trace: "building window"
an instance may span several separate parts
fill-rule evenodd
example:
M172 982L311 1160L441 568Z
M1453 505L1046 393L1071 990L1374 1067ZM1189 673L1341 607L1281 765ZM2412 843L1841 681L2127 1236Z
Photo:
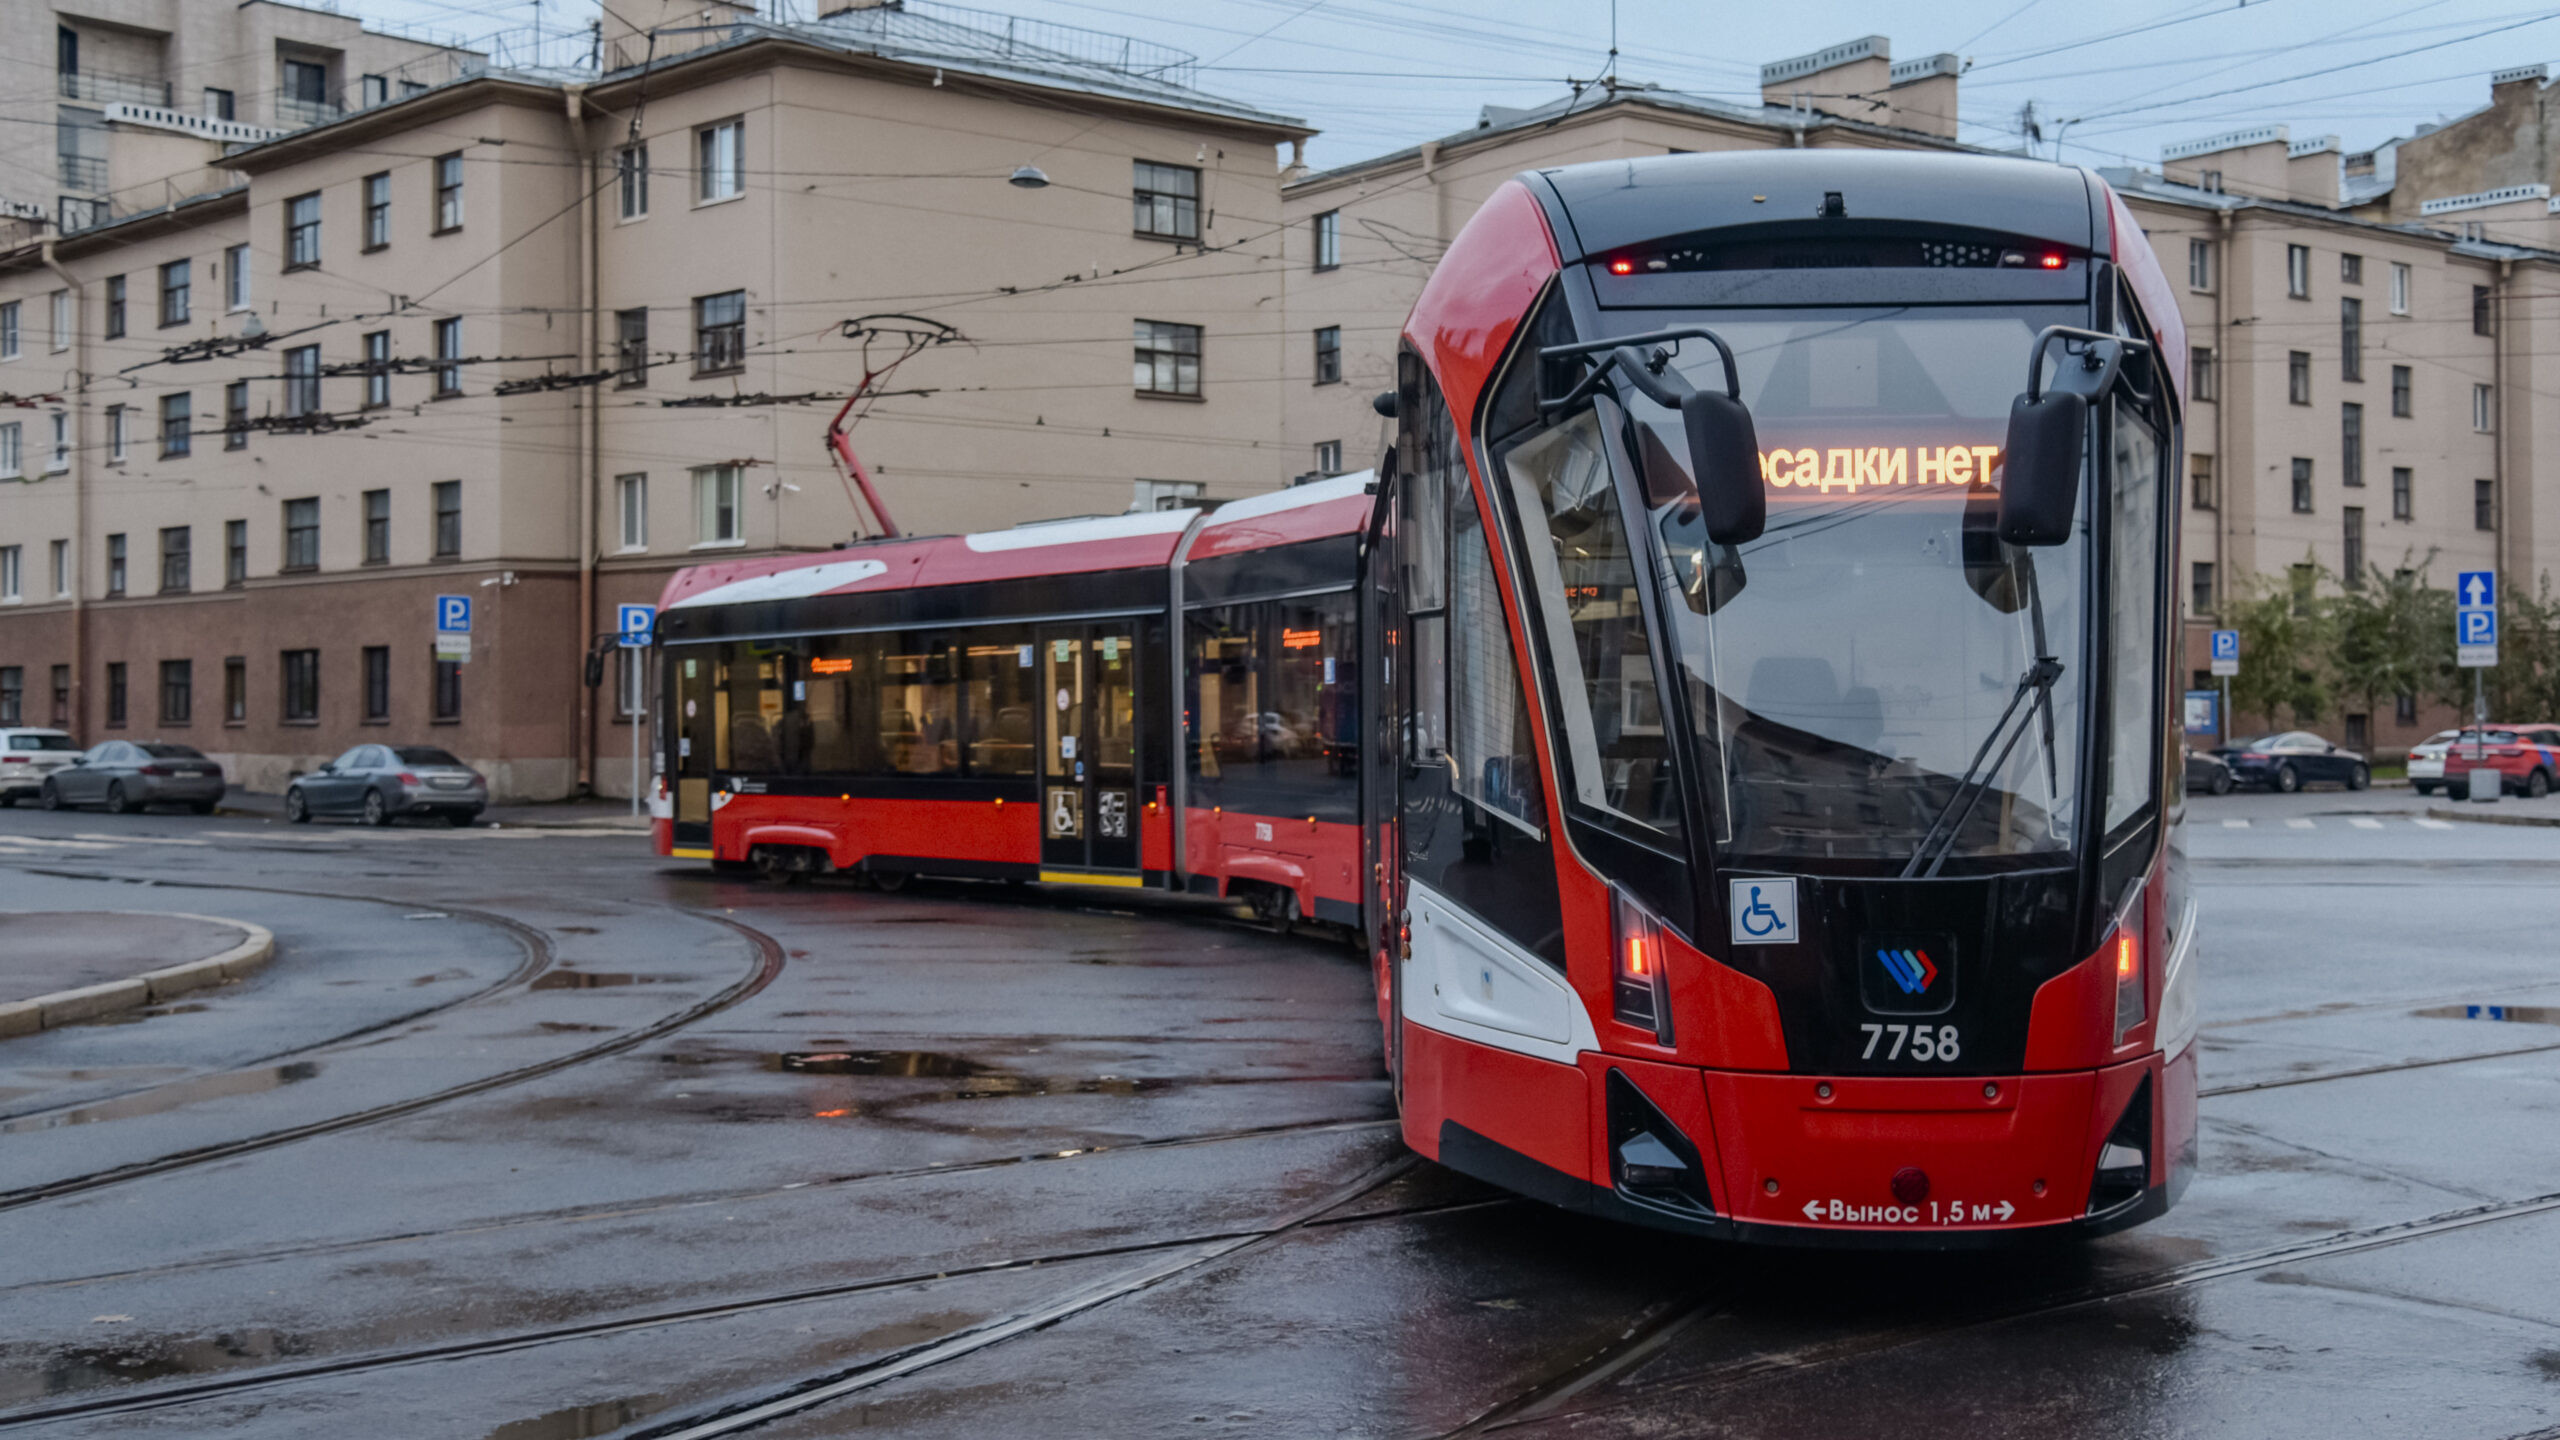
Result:
M699 468L693 471L697 518L697 543L703 545L729 545L743 542L741 496L742 476L738 466L720 465Z
M617 388L637 387L646 384L647 370L648 310L644 307L616 311Z
M248 568L248 523L244 518L225 521L225 563L224 580L225 588L237 588L245 585Z
M1338 211L1327 211L1313 218L1314 269L1321 271L1337 268L1340 264L1340 216Z
M391 517L390 493L387 488L364 491L361 498L364 530L364 546L363 563L370 565L386 564L389 560Z
M1131 512L1162 512L1182 509L1198 503L1206 495L1204 482L1143 480L1134 481Z
M697 147L698 201L708 203L735 197L743 193L743 120L731 120L699 130L696 135Z
M0 479L16 479L23 475L22 421L0 424Z
M237 450L246 448L248 440L249 402L249 381L235 381L226 385L224 392L224 449Z
M160 593L185 593L191 590L191 526L164 527L159 531L160 547Z
M2391 369L2391 413L2396 417L2407 418L2413 415L2412 396L2412 367L2404 365L2393 365Z
M21 353L21 302L11 301L0 304L0 360L13 360L19 358Z
M2389 309L2391 314L2404 315L2409 314L2410 302L2411 268L2408 264L2395 262L2389 266Z
M2364 534L2364 511L2362 507L2349 506L2342 509L2342 555L2341 580L2349 588L2361 588L2365 569Z
M126 297L126 277L122 275L108 277L105 283L105 339L123 338L127 332Z
M2414 518L2413 485L2413 469L2409 467L2393 467L2391 473L2392 487L2392 515L2394 519L2409 520Z
M388 646L367 646L362 650L363 680L363 720L369 723L386 723L390 717L390 651Z
M317 344L287 349L284 358L284 414L288 419L317 415L321 409L320 348Z
M390 335L388 331L367 332L362 338L366 365L363 403L368 408L387 406L390 401Z
M2288 354L2288 397L2291 404L2306 405L2311 404L2311 381L2310 366L2311 358L2309 352L2293 351Z
M2361 382L2361 299L2357 297L2341 297L2341 380L2353 382Z
M2191 614L2211 614L2215 608L2215 567L2213 562L2192 562Z
M309 112L328 106L327 66L321 63L288 59L283 62L284 84L280 98L302 111L301 117L306 123L317 118Z
M106 725L121 728L127 723L129 704L129 689L126 663L120 662L108 662L106 669L107 686L106 709Z
M1196 325L1140 320L1134 323L1135 354L1134 385L1139 394L1193 397L1201 396L1201 354L1202 328Z
M206 86L202 91L201 100L202 115L206 118L228 121L236 119L236 97L233 90Z
M1337 439L1316 443L1314 447L1315 470L1319 475L1331 477L1342 473L1342 442Z
M2218 501L2215 489L2214 459L2211 455L2191 453L2189 467L2190 493L2192 507L2201 510L2211 510L2216 508Z
M21 666L0 666L0 725L22 724L24 672Z
M461 687L462 665L458 661L438 660L433 663L433 719L438 722L459 722L462 712Z
M2349 403L2341 406L2342 467L2341 472L2341 486L2360 488L2364 485L2362 465L2363 411L2361 404Z
M315 267L320 263L320 195L315 192L288 199L285 203L285 269L291 270Z
M232 656L223 661L223 722L227 725L245 724L247 714L247 686L245 657Z
M2189 281L2192 290L2209 291L2214 288L2214 268L2215 246L2213 241L2201 239L2190 239L2188 247Z
M463 228L464 222L463 187L463 156L457 152L437 157L432 161L436 223L434 233L443 234Z
M2291 509L2297 513L2314 513L2312 482L2313 464L2310 458L2296 457L2291 460Z
M304 571L316 569L319 563L319 499L313 497L285 500L282 506L284 526L283 571Z
M390 92L388 79L381 75L368 74L360 76L360 102L363 108L371 108L388 102Z
M106 536L107 570L107 594L112 597L126 594L127 564L127 538L122 532Z
M2310 252L2308 247L2303 245L2287 245L2287 272L2288 294L2293 298L2308 298L2310 294Z
M2472 291L2472 333L2481 336L2490 336L2494 334L2494 318L2491 288L2484 286L2473 286Z
M1134 230L1139 235L1182 240L1197 240L1200 235L1199 210L1200 172L1194 168L1135 161L1133 182Z
M2309 616L2315 603L2318 568L2315 564L2299 563L2287 567L2292 611L2296 616Z
M435 481L432 487L434 553L437 558L453 558L460 556L462 545L461 483L457 480Z
M368 251L384 248L391 243L391 183L388 171L367 176L362 181L364 211L363 247Z
M164 328L185 324L191 316L191 261L182 259L159 266L159 325Z
M191 453L192 393L180 391L164 395L161 399L161 458L185 457Z
M2476 479L2474 483L2474 524L2477 531L2495 531L2498 527L2496 481L2489 479Z
M70 722L70 667L66 664L55 664L50 671L51 701L51 724L56 728L66 728Z
M71 592L70 541L58 538L49 543L50 576L53 594L57 597L68 597Z
M1342 379L1341 358L1341 332L1338 326L1316 328L1314 335L1314 382L1319 385L1337 383Z
M192 660L178 659L160 661L160 722L167 726L182 726L191 723L192 701Z
M248 309L252 302L252 288L250 270L250 247L244 244L228 247L225 252L223 281L225 286L226 310L239 311Z
M695 374L706 375L744 370L744 291L734 290L695 299Z
M281 651L281 683L282 717L285 723L317 723L319 704L319 678L318 651L313 648Z
M2341 281L2346 284L2360 284L2362 276L2362 256L2351 253L2342 253L2340 258L2341 262Z
M621 550L628 552L645 550L647 545L647 477L644 473L620 475L616 481L620 544Z
M2486 383L2475 383L2472 388L2472 424L2475 431L2486 433L2494 430L2496 422L2494 392L2491 385Z
M22 547L16 545L0 546L0 602L17 602L22 600L21 579L21 563Z
M68 469L70 452L70 429L68 412L57 410L49 415L50 433L50 451L46 465L46 473L60 473Z
M2192 347L2190 354L2190 388L2192 399L2201 403L2218 400L2218 378L2213 349L2206 347Z
M632 145L617 151L616 166L619 195L619 217L624 220L644 218L648 212L648 151L646 145Z
M109 405L106 410L108 437L108 464L121 464L127 459L127 425L128 407L120 405Z
M75 324L70 292L66 289L59 289L50 293L50 349L57 353L70 349Z
M438 319L434 324L434 358L438 363L433 371L435 398L449 398L461 394L459 361L462 357L462 322L459 317Z

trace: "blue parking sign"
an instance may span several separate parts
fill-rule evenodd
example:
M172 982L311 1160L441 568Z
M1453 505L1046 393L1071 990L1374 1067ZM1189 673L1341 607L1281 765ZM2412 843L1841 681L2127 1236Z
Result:
M2218 629L2211 632L2211 660L2235 661L2239 658L2240 638L2237 629Z
M436 632L440 634L469 634L472 628L472 596L447 594L435 596Z
M2497 644L2497 616L2494 610L2466 610L2458 611L2457 643L2466 646L2488 646Z
M629 648L643 648L652 644L656 607L644 604L625 604L618 607L619 645Z

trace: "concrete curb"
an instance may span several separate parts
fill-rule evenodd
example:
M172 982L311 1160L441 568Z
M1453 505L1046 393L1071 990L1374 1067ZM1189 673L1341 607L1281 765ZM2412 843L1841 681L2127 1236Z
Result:
M2560 815L2525 815L2510 813L2479 813L2467 807L2460 808L2442 807L2430 807L2426 813L2429 817L2443 820L2530 827L2560 828Z
M0 1038L30 1034L165 1000L182 993L245 978L270 961L275 950L274 935L263 926L235 919L178 912L101 912L163 915L215 924L245 932L241 943L214 955L119 980L0 1003Z

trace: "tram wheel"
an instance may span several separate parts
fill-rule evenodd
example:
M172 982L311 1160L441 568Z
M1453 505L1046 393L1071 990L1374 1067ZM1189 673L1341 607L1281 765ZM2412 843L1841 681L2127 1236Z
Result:
M881 893L895 893L905 888L910 877L908 872L893 870L870 871L873 883Z

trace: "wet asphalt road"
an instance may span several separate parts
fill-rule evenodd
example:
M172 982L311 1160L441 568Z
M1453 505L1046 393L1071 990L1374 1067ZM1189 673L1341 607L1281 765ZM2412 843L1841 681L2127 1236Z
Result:
M253 980L105 1022L0 1043L0 1434L248 1436L1100 1435L2267 1436L2560 1434L2560 1030L2560 831L2429 822L2414 796L2325 794L2198 801L2190 828L2207 928L2202 1175L2166 1220L2091 1244L2002 1255L1885 1257L1737 1251L1588 1222L1495 1194L1406 1156L1394 1138L1365 973L1348 952L1160 907L1143 914L983 886L773 889L651 859L636 836L287 826L229 817L0 814L0 910L167 910L251 920L276 932L277 960ZM2475 1004L2552 1007L2505 1021L2467 1018Z

